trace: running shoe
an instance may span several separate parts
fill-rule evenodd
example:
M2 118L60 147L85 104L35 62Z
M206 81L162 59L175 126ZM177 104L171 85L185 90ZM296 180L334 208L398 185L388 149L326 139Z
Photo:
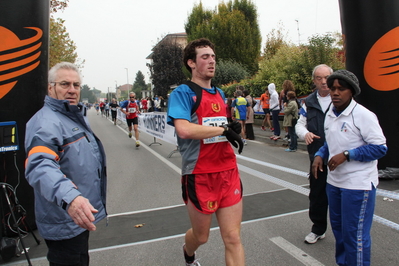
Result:
M136 147L139 147L140 146L140 142L138 141L136 141Z
M186 260L185 265L188 266L201 266L199 262L198 263L198 259L194 259L195 260L191 262L187 262ZM183 251L185 259L187 255L185 249L184 250L185 245L184 243L183 247ZM194 258L195 258L195 252L194 254Z
M318 235L312 232L310 233L305 237L305 241L304 242L309 244L313 244L316 243L320 238L320 240L325 238L325 233L321 235Z
M201 266L199 262L197 261L199 260L196 260L191 263L187 263L186 261L186 266Z
M296 152L296 149L292 149L289 148L285 149L285 152Z
M244 145L247 145L247 143L246 139L242 139Z
M130 139L131 137L132 139L132 133L130 131L128 135Z

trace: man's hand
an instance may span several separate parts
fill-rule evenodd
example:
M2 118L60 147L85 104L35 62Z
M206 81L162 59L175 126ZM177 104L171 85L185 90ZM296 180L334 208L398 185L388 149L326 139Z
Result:
M71 202L69 207L67 211L68 211L68 213L76 224L83 228L87 230L92 231L96 230L96 226L93 223L95 220L93 213L97 213L98 211L90 204L89 200L85 198L82 196L78 196Z
M233 121L233 122L227 124L226 126L232 129L235 133L240 134L242 129L242 128L241 124L237 121Z
M316 156L314 159L312 166L312 171L313 175L315 178L316 180L318 177L317 175L318 171L324 172L323 171L323 160L320 156Z
M240 155L241 153L244 145L242 140L239 134L236 133L232 128L227 125L227 131L224 131L223 136L226 136L227 140L236 148L238 148L238 151ZM240 132L241 130L241 125L237 122L240 126ZM229 123L231 124L235 123L233 122L234 123Z
M309 133L306 133L305 137L305 141L307 145L311 144L315 138L318 139L320 139L320 136L314 134L311 132L307 132Z

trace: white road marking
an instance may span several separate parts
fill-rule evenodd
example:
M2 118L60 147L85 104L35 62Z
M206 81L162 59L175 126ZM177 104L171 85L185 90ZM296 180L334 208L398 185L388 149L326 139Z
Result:
M273 243L274 243L293 257L307 266L323 266L325 265L321 263L309 255L305 252L283 238L281 237L275 237L270 239Z

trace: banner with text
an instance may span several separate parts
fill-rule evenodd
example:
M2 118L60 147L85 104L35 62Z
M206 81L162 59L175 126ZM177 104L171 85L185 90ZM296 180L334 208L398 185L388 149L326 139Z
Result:
M138 117L138 126L140 131L148 134L158 139L163 140L172 144L177 145L177 141L175 133L175 128L167 124L167 112L150 112L148 113L141 113ZM126 121L125 114L118 110L117 118L122 121Z

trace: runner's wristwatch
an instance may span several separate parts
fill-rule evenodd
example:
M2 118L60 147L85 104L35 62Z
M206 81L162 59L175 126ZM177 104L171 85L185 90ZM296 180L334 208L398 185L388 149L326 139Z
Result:
M346 149L343 153L345 156L348 162L350 161L349 155L349 151L347 150Z
M224 124L219 127L222 127L224 128L223 134L222 132L222 136L225 136L226 132L227 134L228 128L227 124Z

